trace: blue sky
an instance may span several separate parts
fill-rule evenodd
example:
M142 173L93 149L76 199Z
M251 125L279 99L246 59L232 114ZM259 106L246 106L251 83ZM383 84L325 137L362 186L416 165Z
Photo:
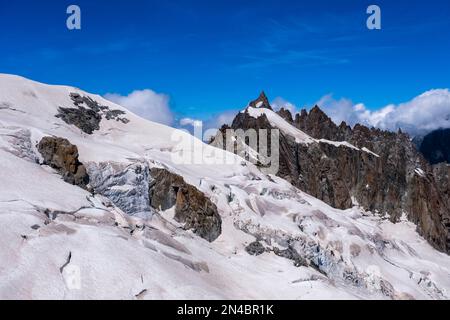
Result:
M17 74L46 83L74 85L87 91L101 94L112 93L126 95L135 90L150 89L170 96L170 107L177 115L203 119L226 110L240 108L257 95L260 90L265 90L271 98L282 97L298 106L311 105L329 93L363 103L370 110L407 101L430 89L450 87L450 2L446 0L408 1L321 0L311 1L251 1L235 0L183 1L115 0L31 1L0 1L0 44L0 72ZM69 31L66 27L66 7L71 4L78 4L82 11L82 31ZM371 4L378 4L382 11L382 30L371 31L366 28L366 8Z

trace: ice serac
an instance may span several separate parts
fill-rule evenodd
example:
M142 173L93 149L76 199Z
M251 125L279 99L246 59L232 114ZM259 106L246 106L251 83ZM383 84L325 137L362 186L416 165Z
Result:
M183 227L188 230L193 230L193 232L210 242L215 240L221 235L221 227L222 221L215 204L210 201L205 195L192 185L186 183L182 177L172 173L165 169L153 168L151 171L153 181L149 189L151 205L154 209L161 210L166 210L175 206L175 220L186 225Z
M149 198L148 189L151 179L149 165L144 161L134 161L131 163L110 162L97 163L93 162L86 164L87 170L90 176L90 185L95 192L104 196L110 200L125 213L132 216L140 215L147 216L151 214L152 210L149 203Z
M443 183L437 184L432 168L416 150L407 135L401 132L396 133L367 128L357 124L353 129L343 122L338 127L317 105L308 113L305 109L296 115L293 122L289 122L289 116L285 110L278 111L278 115L287 121L275 123L273 111L266 111L255 118L251 103L247 110L238 114L231 125L231 129L280 129L280 167L278 175L304 191L336 208L345 209L358 205L365 209L383 216L387 215L392 222L398 222L404 214L417 225L418 230L435 248L450 253L450 227L449 223L450 213L448 192L443 192ZM300 143L292 134L294 127L312 137L313 143ZM223 126L222 133L227 128Z

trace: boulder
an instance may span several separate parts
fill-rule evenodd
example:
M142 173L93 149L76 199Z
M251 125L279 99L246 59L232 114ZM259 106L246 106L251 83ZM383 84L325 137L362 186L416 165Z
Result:
M43 158L43 164L47 165L57 170L62 176L64 180L68 183L79 186L86 189L89 182L89 178L85 166L78 160L78 147L70 143L67 139L55 137L44 137L37 145L38 150Z
M150 174L153 179L149 188L149 193L150 205L157 210L166 210L175 206L175 214L174 218L177 222L184 223L185 230L191 230L199 236L210 242L215 240L221 235L221 226L222 222L216 205L194 186L187 184L181 176L172 173L165 169L152 168Z

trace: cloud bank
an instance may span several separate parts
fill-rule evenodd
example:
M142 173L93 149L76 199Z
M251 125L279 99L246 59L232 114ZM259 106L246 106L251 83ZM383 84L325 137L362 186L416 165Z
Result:
M109 93L105 95L105 98L128 109L132 112L148 120L167 125L172 125L174 120L174 116L170 108L169 102L170 100L169 96L155 92L149 89L143 90L136 90L126 96L118 95L120 94Z
M324 96L316 103L338 125L343 121L352 126L358 123L371 127L376 127L385 130L396 131L400 129L412 135L421 135L440 128L450 128L450 89L432 89L406 102L397 105L391 104L375 110L368 109L364 103L355 103L349 99L345 98L336 99L330 94ZM239 110L228 110L213 116L203 121L187 117L180 119L179 123L175 123L175 116L170 107L170 100L169 96L155 92L149 89L134 91L126 96L115 94L106 94L104 98L123 106L140 116L146 119L167 125L180 127L192 132L194 127L203 126L203 131L220 128L224 124L230 124ZM296 105L278 96L270 103L275 111L284 108L295 114L300 110Z
M316 104L326 112L335 123L339 124L344 121L351 125L358 123L387 130L395 131L401 129L413 135L418 134L423 134L441 128L450 128L450 91L447 89L435 89L426 92L409 101L397 105L391 104L376 110L369 110L363 103L355 104L350 100L345 98L335 100L332 95L327 95L321 98Z
M198 120L190 118L181 118L179 122L180 126L186 126L201 127L203 124L204 123L200 120Z
M276 97L271 103L272 108L276 111L278 111L283 108L290 111L293 115L297 113L297 107L293 104L290 102L286 100L281 97Z

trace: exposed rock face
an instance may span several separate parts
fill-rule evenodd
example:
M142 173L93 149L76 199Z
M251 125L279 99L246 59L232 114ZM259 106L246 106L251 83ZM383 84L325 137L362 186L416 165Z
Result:
M443 162L450 163L450 129L443 129L434 131L424 137L422 142L420 144L420 151L423 155L431 164L435 164Z
M70 96L74 104L75 108L60 107L58 110L59 111L56 117L61 119L68 124L74 125L87 134L93 134L93 132L100 129L100 123L103 116L108 120L115 120L127 124L129 120L121 116L125 114L125 112L118 110L110 110L108 106L103 106L89 97L85 97L75 93L71 93Z
M100 129L101 116L94 111L83 107L79 107L78 109L72 108L67 108L59 107L59 113L56 117L60 118L68 124L74 125L80 129L87 134L91 134L95 131Z
M57 170L62 176L65 181L71 184L79 186L86 189L89 182L89 177L84 166L78 159L78 150L76 146L71 144L67 139L51 137L44 137L37 146L38 150L43 158L43 163Z
M285 121L286 121L292 124L294 120L293 119L292 114L289 110L282 108L277 112Z
M291 137L280 132L280 167L278 175L304 191L336 208L345 209L357 204L370 211L389 216L392 221L399 221L404 212L418 227L418 231L435 247L450 253L450 226L448 222L450 217L449 196L444 190L446 185L442 182L437 183L431 167L417 151L407 135L401 133L392 133L357 125L352 129L345 122L338 126L316 105L309 114L304 110L294 118L293 125L316 139L324 139L332 141L347 141L360 149L320 142L307 144L299 144ZM231 126L232 129L270 129L273 128L264 114L256 119L247 112L238 113ZM285 110L277 112L285 119L290 120Z
M344 123L338 127L317 107L303 118L303 122L296 123L297 127L315 138L322 139L329 139L336 135L337 139L330 140L346 140L360 148L367 148L380 156L362 161L357 160L356 165L348 166L348 160L341 159L337 161L336 166L337 171L352 171L355 179L353 183L347 184L351 194L361 206L371 211L389 215L392 221L398 221L402 214L406 213L409 219L418 226L418 231L437 248L450 253L450 243L448 239L450 232L450 227L447 222L450 216L450 211L448 194L443 193L440 189L430 166L415 148L409 137L400 131L397 133L389 132L357 125L352 129ZM348 157L349 160L361 158L361 156Z
M325 139L333 141L343 141L347 139L342 139L341 134L338 128L326 114L317 106L313 107L308 115L305 109L295 116L294 122L296 127L307 133L311 136L315 138Z
M271 110L272 110L272 108L269 102L267 97L264 92L265 91L262 91L257 99L249 103L249 107L250 106L254 108L267 108Z
M447 201L447 205L450 209L450 164L442 163L433 166L433 171L435 179L435 180L440 191L444 196L444 199L448 200Z
M152 168L151 173L153 181L149 189L150 205L157 210L166 210L175 206L175 220L181 223L185 223L185 229L189 229L201 237L211 242L217 239L221 233L221 219L215 204L210 201L204 194L191 185L187 184L181 176L172 173L164 169Z

